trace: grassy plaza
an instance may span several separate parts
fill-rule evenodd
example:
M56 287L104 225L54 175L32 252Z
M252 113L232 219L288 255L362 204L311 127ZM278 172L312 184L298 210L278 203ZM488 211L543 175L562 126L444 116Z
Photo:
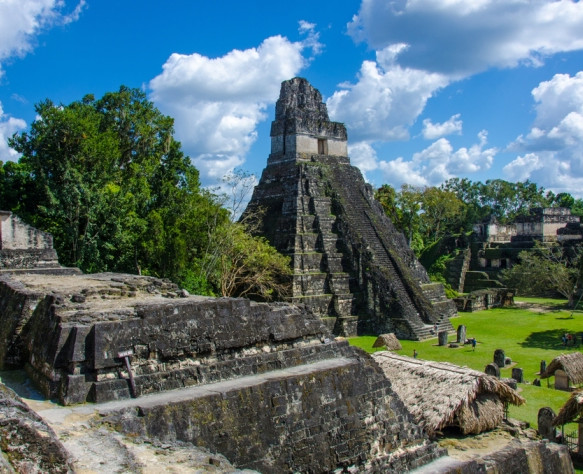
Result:
M538 376L541 360L546 360L547 365L558 355L582 350L581 337L583 330L583 311L566 309L564 300L533 298L516 298L516 306L509 308L495 308L473 313L462 313L451 321L454 328L464 324L467 329L467 338L476 338L477 342L475 350L468 344L453 348L437 345L437 338L421 341L400 341L403 347L398 353L402 355L412 356L415 349L420 359L449 362L481 371L492 361L495 349L504 349L506 357L512 359L512 364L501 370L501 377L511 377L511 369L516 366L523 369L525 382L518 386L519 393L528 402L520 407L510 406L510 417L529 422L531 426L536 428L538 410L544 406L549 406L557 413L569 396L568 392L553 389L553 378L542 380L540 387L531 384ZM361 336L349 339L350 344L360 347L368 352L385 349L372 349L376 336ZM577 342L572 346L564 346L560 336L566 333L577 335ZM457 337L453 334L448 337L448 342L455 342Z

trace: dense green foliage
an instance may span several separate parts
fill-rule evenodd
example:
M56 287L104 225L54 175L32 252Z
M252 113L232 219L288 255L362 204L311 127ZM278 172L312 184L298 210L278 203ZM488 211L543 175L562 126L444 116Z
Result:
M509 287L518 289L519 294L535 296L547 296L557 294L567 298L569 307L574 306L577 289L581 280L583 260L580 247L572 248L564 248L558 245L546 246L538 243L532 251L522 251L519 255L519 262L508 269L502 271L502 281Z
M57 105L48 100L36 105L37 118L28 131L12 137L8 144L22 155L18 163L8 162L0 167L0 208L12 211L34 226L51 233L62 264L81 268L85 272L111 271L139 273L168 278L197 293L231 295L244 294L270 298L284 270L280 256L263 241L249 237L240 224L233 224L229 211L222 207L222 199L201 188L198 172L173 136L173 119L160 113L141 90L123 87L117 92L107 93L99 100L90 95L68 105ZM234 248L252 249L274 269L260 284L232 275L239 265L249 268L250 262L227 250ZM224 251L222 259L212 258L219 248ZM225 278L232 282L226 287Z
M518 216L527 214L531 209L539 207L568 207L574 215L583 216L583 199L575 199L568 193L555 194L529 181L513 183L498 179L481 182L473 182L465 178L452 178L439 187L416 188L405 184L398 192L389 185L380 186L375 195L397 228L402 231L418 256L446 235L460 235L472 230L473 225L487 218L495 218L500 224L511 221Z
M401 340L403 349L397 352L403 355L412 356L415 349L420 359L451 362L483 372L487 364L492 362L494 350L504 348L506 356L511 358L514 367L523 368L526 384L519 384L520 394L528 401L525 405L518 407L510 406L510 416L530 422L532 426L537 426L537 412L543 406L551 406L556 413L569 396L568 392L554 390L550 380L551 388L547 388L547 382L543 380L540 388L531 384L537 378L541 360L546 360L548 365L553 358L565 353L580 350L580 347L564 347L560 336L565 333L579 334L581 330L581 321L583 314L578 310L571 319L572 310L565 310L565 300L536 300L519 298L517 300L534 306L534 311L519 306L511 308L498 308L472 313L461 313L460 316L451 320L454 327L462 324L466 326L468 339L474 337L479 341L474 352L469 344L454 349L447 346L437 346L435 338L420 342ZM363 336L349 339L350 344L358 346L369 352L380 350L371 348L377 336ZM501 370L501 377L511 377L511 366ZM455 336L450 335L449 340L455 340Z

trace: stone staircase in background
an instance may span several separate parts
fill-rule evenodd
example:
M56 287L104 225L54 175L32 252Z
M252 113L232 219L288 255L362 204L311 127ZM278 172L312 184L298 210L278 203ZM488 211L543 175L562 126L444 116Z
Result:
M362 189L357 192L349 192L350 187L337 184L342 183L349 183L355 180L353 166L341 165L332 168L336 186L334 188L340 197L341 202L350 203L343 210L351 228L359 233L372 257L372 263L380 268L386 275L401 305L405 317L398 321L404 326L408 326L410 330L410 338L420 340L435 337L439 331L454 332L449 318L457 314L455 304L446 297L442 283L426 283L420 285L421 294L412 294L415 290L410 284L406 286L405 282L410 282L412 277L408 269L401 260L396 250L391 244L386 235L387 229L381 228L369 198L363 194ZM419 301L424 298L433 311L422 314L419 307Z
M332 215L332 203L330 197L325 196L319 181L309 178L309 171L304 170L298 184L298 194L294 198L296 217L295 235L293 239L293 296L290 300L295 303L307 303L315 313L319 315L330 330L336 334L348 336L356 334L358 318L356 311L356 301L359 296L357 291L352 291L351 278L349 273L345 271L342 260L343 256L339 249L342 239L335 230L336 216Z

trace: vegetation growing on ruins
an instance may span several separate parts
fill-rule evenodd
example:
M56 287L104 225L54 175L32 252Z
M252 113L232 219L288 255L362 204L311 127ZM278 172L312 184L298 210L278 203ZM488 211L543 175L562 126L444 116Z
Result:
M568 193L555 194L529 181L513 183L498 179L481 182L473 182L465 178L452 178L439 187L416 187L404 184L399 191L386 184L377 190L376 196L397 228L403 231L414 251L420 256L446 235L460 235L471 231L474 224L492 216L500 223L508 222L520 215L526 215L532 209L538 207L568 207L574 215L583 216L583 199L576 199Z
M278 281L286 275L287 267L281 257L263 240L249 237L243 224L235 224L229 211L223 206L225 199L201 187L198 172L173 136L173 119L162 114L146 97L142 91L122 86L117 92L106 93L100 100L90 95L68 105L58 105L48 100L36 105L37 118L28 130L9 139L10 146L23 155L18 162L0 163L0 208L11 211L38 228L51 233L62 264L81 268L85 272L116 271L165 277L196 293L230 296L245 295L268 299L278 294ZM234 209L241 199L234 186L230 206ZM250 279L250 268L255 268L262 277ZM244 190L248 180L238 180ZM220 250L221 258L212 258Z
M583 257L580 246L566 249L559 246L544 246L537 242L533 251L522 251L519 255L520 262L502 271L502 280L509 288L515 288L522 294L548 296L556 293L568 299L568 307L571 308L576 304L577 290L580 284L583 267Z

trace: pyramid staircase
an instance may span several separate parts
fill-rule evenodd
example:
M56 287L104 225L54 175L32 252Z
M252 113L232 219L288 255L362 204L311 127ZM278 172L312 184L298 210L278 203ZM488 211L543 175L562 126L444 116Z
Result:
M445 331L453 333L454 329L449 319L456 314L455 304L446 298L443 285L439 283L427 283L421 284L422 296L413 294L410 286L406 287L403 281L411 278L410 272L401 259L396 249L386 235L386 226L379 230L379 214L375 212L374 205L370 197L363 192L366 188L362 187L351 187L342 184L357 182L361 174L352 166L340 165L331 167L335 183L334 189L339 194L340 202L351 203L343 208L351 229L357 229L373 257L373 263L381 269L390 280L394 290L404 310L405 317L398 323L408 326L412 339L420 340L438 336L436 332ZM418 300L424 298L434 310L422 317L418 308L424 303ZM326 158L319 156L314 158L321 161Z
M290 300L295 303L306 303L319 315L330 330L340 335L355 335L358 318L355 304L359 293L351 290L350 274L344 271L342 260L343 256L339 249L341 238L335 230L336 217L332 213L332 202L330 197L325 196L323 190L318 182L306 176L305 164L298 182L297 196L293 197L296 213L296 223L292 258L293 272L293 296Z

